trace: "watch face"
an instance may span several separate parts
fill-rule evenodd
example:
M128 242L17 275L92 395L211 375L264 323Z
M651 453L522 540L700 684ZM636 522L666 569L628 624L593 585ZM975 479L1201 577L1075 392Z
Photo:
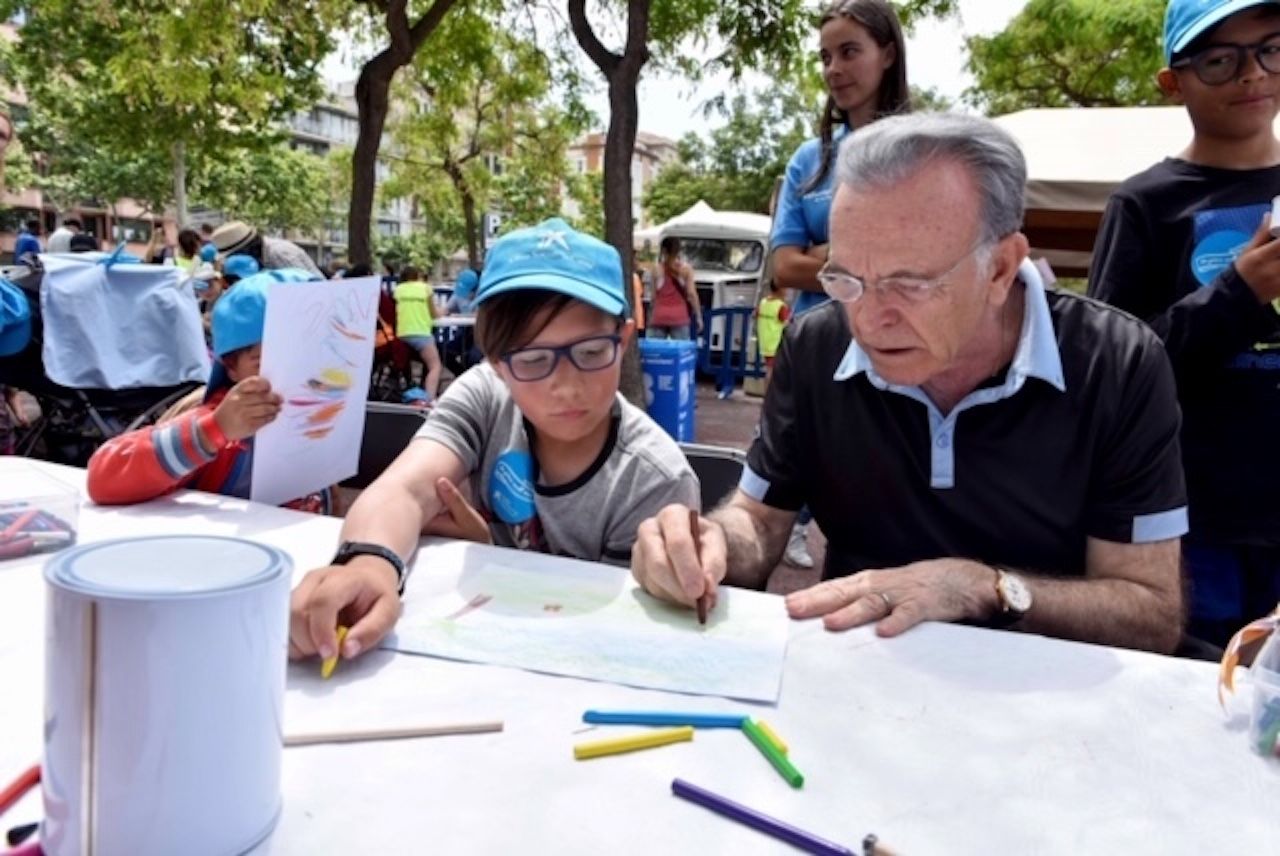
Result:
M1003 573L1000 581L1002 593L1008 610L1018 613L1025 613L1030 609L1032 602L1032 596L1030 590L1022 579L1012 574Z

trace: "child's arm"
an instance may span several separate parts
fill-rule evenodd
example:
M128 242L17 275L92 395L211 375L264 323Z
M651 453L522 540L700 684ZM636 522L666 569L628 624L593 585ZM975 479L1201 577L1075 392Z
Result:
M336 649L336 629L340 615L350 629L342 650L347 658L372 649L391 630L401 609L395 570L388 561L375 556L359 556L344 565L326 567L308 572L291 597L290 653L292 657L332 656ZM447 447L431 439L415 439L388 469L360 495L347 515L341 534L342 540L385 546L406 562L413 552L423 529L443 508L436 484L441 477L456 483L467 474L462 459Z
M204 405L167 423L127 433L110 440L96 451L89 462L87 485L90 498L98 504L125 504L146 501L166 494L188 483L228 445L251 436L275 418L282 403L264 378L250 377L235 385L216 406Z
M201 468L213 460L219 450L229 442L217 424L212 408L203 407L162 425L139 429L113 438L95 452L88 463L87 487L90 498L97 504L127 504L147 501L174 491L194 478Z
M1140 213L1130 199L1114 195L1108 204L1095 246L1087 293L1145 320L1161 338L1179 377L1221 363L1259 339L1266 337L1276 323L1275 313L1264 301L1280 294L1280 243L1270 241L1265 220L1240 258L1207 286L1179 298L1176 282L1157 282L1152 276L1154 254L1175 251L1152 246Z

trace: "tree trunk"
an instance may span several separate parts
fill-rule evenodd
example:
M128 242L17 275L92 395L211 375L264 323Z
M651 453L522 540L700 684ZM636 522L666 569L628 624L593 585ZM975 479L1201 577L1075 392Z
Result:
M386 10L386 26L390 44L362 67L355 90L358 112L359 132L352 160L352 182L348 221L349 242L348 253L349 263L372 263L372 220L376 183L377 156L388 110L390 86L397 70L411 62L415 54L457 0L436 0L417 22L410 26L407 15L408 0L386 0L382 5Z
M184 141L178 140L173 145L174 187L174 202L176 214L177 227L180 229L186 226L188 219L188 213L186 163L186 149Z
M480 239L481 225L477 218L476 202L460 165L449 156L444 163L444 170L449 177L454 188L462 202L469 264L474 269L480 269Z
M634 220L632 210L631 164L638 128L638 101L636 93L639 65L633 76L622 73L627 67L626 60L610 82L610 121L604 152L604 213L606 240L617 249L621 257L625 291L629 304L633 302L632 276ZM644 407L644 388L638 347L628 349L624 357L619 391L631 402Z
M622 55L611 53L599 42L586 17L584 0L568 0L568 13L576 40L609 82L610 121L605 144L603 202L606 240L620 253L628 304L632 303L633 220L630 170L638 127L638 103L636 89L641 71L649 57L647 42L651 0L629 0L626 44ZM644 392L637 348L631 348L624 356L620 390L629 401L644 407Z
M363 67L355 89L358 112L359 132L352 159L353 176L348 218L348 261L352 264L372 264L372 218L376 185L376 171L377 157L388 110L390 84L398 65L394 65L386 50Z

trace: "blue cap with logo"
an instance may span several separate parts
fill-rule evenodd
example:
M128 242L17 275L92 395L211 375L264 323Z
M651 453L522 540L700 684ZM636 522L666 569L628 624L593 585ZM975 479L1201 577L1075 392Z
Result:
M20 287L0 277L0 356L8 356L23 350L31 340L32 326L29 300ZM0 407L6 406L0 400Z
M227 276L232 276L243 279L258 273L260 269L259 263L251 256L244 254L234 254L227 257L223 263L223 273Z
M268 291L277 282L302 282L317 279L309 271L287 268L266 271L247 277L223 294L214 306L211 322L213 350L217 358L214 362L205 397L232 382L221 359L232 352L258 344L263 338Z
M608 244L575 230L560 218L552 218L532 227L516 230L498 239L487 252L476 303L480 304L497 295L520 290L537 289L562 293L615 316L625 315L627 303L623 286L621 260L617 250Z
M1277 2L1277 0L1170 0L1166 10L1164 25L1164 55L1167 64L1178 53L1186 49L1191 42L1224 19L1241 11L1257 6Z
M454 286L453 295L461 299L466 299L471 297L475 293L479 281L479 277L475 270L467 268L460 272L456 278Z

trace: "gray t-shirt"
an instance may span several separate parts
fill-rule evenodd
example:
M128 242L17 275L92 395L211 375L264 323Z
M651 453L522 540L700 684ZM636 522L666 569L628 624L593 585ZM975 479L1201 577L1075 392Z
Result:
M471 475L470 486L473 503L489 522L495 545L529 549L588 560L628 565L639 523L673 502L696 508L701 504L699 483L678 445L648 416L618 395L614 406L611 433L598 459L573 483L555 486L541 484L529 441L534 428L525 419L493 367L486 362L473 367L449 386L416 436L438 441L458 455Z

